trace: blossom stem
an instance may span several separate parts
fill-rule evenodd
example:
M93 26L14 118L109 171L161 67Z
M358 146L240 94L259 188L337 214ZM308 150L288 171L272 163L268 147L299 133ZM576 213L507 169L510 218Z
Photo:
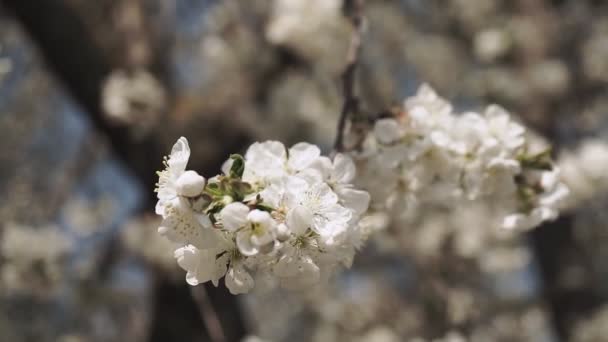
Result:
M191 294L196 303L202 319L208 333L209 337L212 342L225 342L226 338L219 318L214 308L209 299L205 285L200 285L191 287Z
M349 50L347 56L346 66L341 77L343 97L344 98L340 116L338 123L336 139L334 145L334 150L340 152L344 150L344 132L347 120L350 115L357 112L359 107L359 99L355 92L355 78L358 66L362 42L363 20L363 4L364 0L347 0L345 3L345 12L354 27L353 32L351 36Z

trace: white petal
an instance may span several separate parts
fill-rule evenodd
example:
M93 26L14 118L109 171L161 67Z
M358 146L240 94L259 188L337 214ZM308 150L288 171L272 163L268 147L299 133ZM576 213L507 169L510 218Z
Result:
M313 184L321 182L323 182L326 178L322 172L319 169L315 168L307 168L303 170L299 172L298 171L297 177L302 179L304 180L309 184Z
M193 270L197 268L199 258L197 258L199 250L192 245L188 245L183 247L179 248L174 252L174 256L177 260L178 265L187 271Z
M175 204L177 201L170 204L168 209L165 209L169 214L164 218L158 230L161 235L165 236L171 241L178 243L188 243L200 248L208 248L208 245L215 243L213 230L203 228L194 214L189 208L181 207Z
M322 213L322 215L315 215L313 218L313 224L312 229L324 238L331 238L344 232L348 228L348 224L352 216L351 211L337 204L335 204L325 208Z
M247 220L253 223L262 225L262 226L266 227L270 227L274 225L276 225L276 223L269 213L261 210L255 209L248 213L247 218Z
M329 186L325 183L321 183L316 185L310 190L311 196L315 198L321 206L329 206L338 203L338 197Z
M370 200L370 196L368 192L360 190L353 189L348 187L338 187L336 191L344 206L347 208L353 209L357 215L361 215L366 212L369 206Z
M286 177L285 183L282 190L284 193L282 198L283 204L290 208L300 204L302 197L310 190L311 186L307 181L301 178L293 176Z
M279 208L284 192L284 188L275 184L272 184L263 189L259 194L262 200L263 204L272 208Z
M534 209L530 215L532 223L531 228L535 227L539 225L543 222L546 221L553 220L557 218L558 214L557 210L554 209L549 207L540 207L535 209Z
M425 83L422 83L424 84L421 84L417 92L416 96L427 100L435 100L439 98L439 97L435 91L429 84Z
M448 148L451 144L451 140L447 133L439 130L434 130L430 135L430 139L433 144L439 147L444 148Z
M539 204L543 206L554 208L558 208L562 201L568 196L570 192L569 188L562 184L558 184L554 190L546 194L543 194L539 199Z
M226 252L223 254L215 260L215 265L211 281L217 288L219 280L219 279L225 275L227 270L227 265L230 260L229 252Z
M156 205L155 208L155 213L158 215L165 217L166 201L159 200Z
M286 159L286 152L285 148L283 144L277 141L267 141L261 143L257 142L251 145L247 151L245 157L246 160L284 160Z
M263 247L268 245L274 241L274 230L272 231L268 230L261 234L252 234L250 238L251 243L255 246L259 247Z
M231 231L235 231L239 229L247 224L247 216L250 210L245 204L238 202L234 202L229 204L221 210L220 215L220 219L223 225L224 229Z
M398 144L396 145L388 146L384 148L381 154L377 155L377 161L383 169L390 169L395 168L406 159L415 159L419 153L414 149L410 148L404 144Z
M230 268L226 275L225 282L226 286L232 294L240 294L249 292L254 286L254 281L250 274L241 266L237 265Z
M403 130L395 119L386 118L376 121L374 128L374 134L376 138L380 143L385 144L391 144L401 139L404 135Z
M162 172L164 173L159 180L159 186L157 195L159 200L164 201L171 200L177 196L177 191L175 183L175 175L171 174L166 170Z
M280 277L289 277L293 276L297 274L297 268L295 267L296 261L294 257L289 255L283 255L276 264L273 269L274 274Z
M493 158L488 164L488 169L501 169L503 170L512 172L514 174L519 173L521 170L521 165L518 161L514 159L498 158Z
M189 245L181 248L175 251L175 256L177 259L178 265L187 271L186 279L187 283L194 286L211 280L215 266L215 252L206 250L204 251L196 249L194 246Z
M266 245L274 240L274 235L277 229L277 223L268 212L255 209L248 214L248 219L253 225L257 225L257 227L254 227L251 232L250 241L254 246L259 247Z
M356 168L353 160L348 156L340 153L335 156L333 164L332 181L339 183L349 183L354 179L356 172Z
M213 228L213 224L210 219L208 215L204 214L194 214L194 216L197 221L201 226L205 228L211 229Z
M252 244L251 239L251 230L247 229L248 230L239 231L236 236L236 243L239 250L243 255L248 256L252 256L258 254L259 252L258 248Z
M229 175L230 173L230 171L234 162L235 161L231 158L229 158L222 164L221 169L222 173L225 175Z
M290 231L296 235L301 235L305 233L308 228L312 226L313 215L308 209L300 205L295 207L289 211L286 220L287 226L289 227Z
M492 119L502 119L505 124L509 119L509 114L503 107L493 104L495 105L490 105L486 108L485 113L484 113L487 118Z
M311 169L316 170L321 176L323 181L329 179L334 168L332 161L329 158L325 156L321 156L315 160L310 166Z
M309 256L301 256L301 257L295 258L290 262L288 266L291 270L288 272L283 272L281 278L281 286L288 289L305 289L319 282L320 276L320 269Z
M559 171L555 170L551 171L542 172L541 176L541 180L540 182L543 189L550 189L555 187L559 182Z
M299 171L303 170L311 165L316 159L320 157L320 149L315 145L307 143L302 142L292 146L289 150L289 156L288 165L290 169L295 171Z
M169 167L173 173L183 172L185 170L188 160L190 156L190 150L187 139L181 136L172 148L170 156L168 162Z
M514 214L506 216L503 220L502 228L509 230L516 230L514 231L523 230L527 230L533 227L534 223L527 215L521 214Z
M248 150L245 156L245 168L242 180L253 183L263 183L285 175L286 171L286 153L284 145L282 143L274 141L268 141L261 143L254 143Z

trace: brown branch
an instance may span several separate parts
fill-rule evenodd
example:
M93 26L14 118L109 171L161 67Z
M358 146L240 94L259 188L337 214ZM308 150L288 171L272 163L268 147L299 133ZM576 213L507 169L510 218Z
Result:
M350 42L349 50L347 56L346 67L341 77L343 97L344 98L340 117L338 123L336 139L334 145L334 150L340 152L344 150L344 133L346 124L349 117L359 111L359 99L355 92L355 85L356 73L358 66L362 42L363 20L363 4L364 0L346 0L344 9L345 13L353 25L353 31Z
M209 337L212 342L225 342L226 338L219 318L214 308L209 299L206 289L204 285L200 285L191 287L191 294L199 310L201 318L207 330Z

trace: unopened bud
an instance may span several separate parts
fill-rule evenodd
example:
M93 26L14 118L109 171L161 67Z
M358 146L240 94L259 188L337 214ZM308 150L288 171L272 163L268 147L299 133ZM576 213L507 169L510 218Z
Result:
M190 197L194 197L200 195L203 190L205 186L205 178L201 176L195 171L190 170L184 172L177 180L177 189L179 194L183 196Z
M290 236L290 233L288 227L284 224L280 224L277 226L276 233L276 237L279 242L284 242L288 240Z

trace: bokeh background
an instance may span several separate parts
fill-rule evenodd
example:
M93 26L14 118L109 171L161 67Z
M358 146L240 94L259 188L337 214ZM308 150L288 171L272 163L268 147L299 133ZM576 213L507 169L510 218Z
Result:
M172 246L157 235L158 218L153 215L155 172L179 135L188 137L193 151L190 166L206 176L214 176L228 154L243 151L252 141L274 139L289 143L307 140L330 150L342 101L339 84L352 28L343 14L342 0L1 0L0 13L0 341L210 341L218 325L228 341L250 340L391 342L396 341L608 341L608 190L608 169L573 170L577 199L559 219L524 235L507 239L492 235L475 209L454 216L431 213L414 229L391 228L371 239L355 260L355 264L314 295L277 292L232 296L223 287L203 286L200 297L188 287L172 256ZM554 156L567 165L603 165L599 157L608 141L608 2L599 0L369 0L365 2L366 23L357 86L365 113L375 114L397 105L425 81L461 109L475 109L493 102L501 104L554 145ZM216 327L209 326L209 315L216 319Z

